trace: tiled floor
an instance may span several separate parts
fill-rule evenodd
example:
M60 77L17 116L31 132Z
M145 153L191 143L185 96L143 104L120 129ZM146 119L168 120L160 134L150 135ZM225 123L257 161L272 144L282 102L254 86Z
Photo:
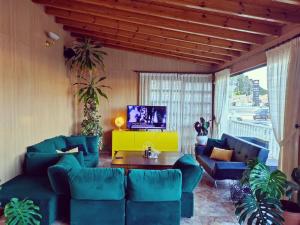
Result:
M183 218L180 225L238 225L238 224L234 215L234 207L230 199L230 195L229 191L230 183L226 182L219 182L217 188L211 186L209 182L205 176L195 191L195 206L194 217L190 218ZM111 157L108 155L101 155L101 167L110 167ZM66 225L68 224L58 222L52 225ZM0 225L4 223L2 222L0 218Z

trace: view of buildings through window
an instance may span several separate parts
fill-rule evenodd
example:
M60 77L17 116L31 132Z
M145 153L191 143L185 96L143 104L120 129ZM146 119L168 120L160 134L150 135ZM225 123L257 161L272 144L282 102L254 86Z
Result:
M273 133L269 110L267 80L267 67L265 66L231 77L230 79L229 110L229 122L228 127L229 133L242 137L247 140L268 148L270 151L269 157L275 164L279 156L279 148Z

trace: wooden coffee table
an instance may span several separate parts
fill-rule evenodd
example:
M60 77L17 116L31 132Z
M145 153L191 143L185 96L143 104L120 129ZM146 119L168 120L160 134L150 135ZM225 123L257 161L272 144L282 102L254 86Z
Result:
M111 166L117 168L123 168L127 170L130 169L156 169L154 170L161 169L170 169L178 159L182 156L183 156L183 153L175 152L161 152L158 158L156 159L145 158L144 156L144 152L142 151L118 151L115 155L112 161Z

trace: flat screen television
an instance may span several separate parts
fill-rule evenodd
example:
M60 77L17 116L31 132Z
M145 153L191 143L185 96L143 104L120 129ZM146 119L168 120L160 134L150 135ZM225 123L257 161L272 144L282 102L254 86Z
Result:
M153 106L133 105L128 105L127 108L127 128L130 129L166 129L167 110L166 106Z

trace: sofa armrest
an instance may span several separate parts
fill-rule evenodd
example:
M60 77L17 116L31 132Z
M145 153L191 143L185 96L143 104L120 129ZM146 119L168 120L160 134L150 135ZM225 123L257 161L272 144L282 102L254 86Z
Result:
M266 163L268 157L269 151L269 150L263 148L261 149L260 150L258 154L258 157L257 157L260 162L265 163Z

